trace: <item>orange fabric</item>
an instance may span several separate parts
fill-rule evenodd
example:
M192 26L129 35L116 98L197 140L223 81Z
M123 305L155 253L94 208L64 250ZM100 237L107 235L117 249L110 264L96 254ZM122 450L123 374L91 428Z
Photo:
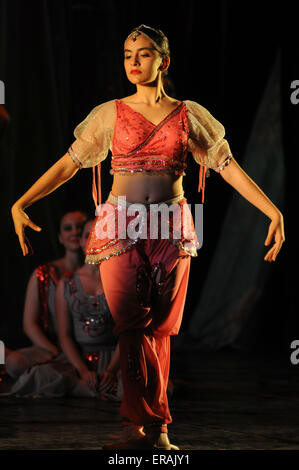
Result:
M96 208L101 205L101 163L100 163L92 168L93 172L93 180L92 191L92 195L94 202ZM97 172L97 184L96 181L96 170Z
M185 303L190 269L190 258L165 239L146 239L140 241L134 248L121 256L112 258L100 264L100 270L102 282L107 302L115 323L114 333L119 336L121 375L123 383L124 391L123 399L120 410L121 415L130 419L136 425L171 423L172 419L169 410L167 396L167 388L170 360L170 335L177 335L181 325Z

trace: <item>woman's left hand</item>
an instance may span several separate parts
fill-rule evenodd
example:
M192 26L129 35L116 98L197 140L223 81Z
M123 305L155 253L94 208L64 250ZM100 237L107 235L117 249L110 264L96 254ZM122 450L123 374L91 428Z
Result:
M112 390L114 387L117 379L115 373L108 370L106 370L100 374L100 383L98 387L98 391L101 393L103 393Z
M265 261L275 261L284 241L285 241L284 224L282 213L278 213L271 221L268 232L265 242L265 246L269 245L274 237L275 243L267 253L264 258Z

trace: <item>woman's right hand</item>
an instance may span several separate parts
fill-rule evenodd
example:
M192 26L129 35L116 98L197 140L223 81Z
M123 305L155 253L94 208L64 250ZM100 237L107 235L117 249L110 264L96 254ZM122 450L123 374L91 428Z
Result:
M11 212L14 223L15 231L19 239L19 242L24 256L26 256L29 252L34 253L28 239L25 234L25 229L27 225L34 230L40 232L42 229L31 221L28 216L16 202L12 207Z
M95 371L91 371L87 369L84 369L86 370L80 371L80 376L82 380L86 385L93 390L96 390L96 388L98 381L97 375Z
M49 354L51 355L51 359L54 359L60 355L61 351L58 347L54 346L53 345L53 349L52 347L50 351L49 349Z

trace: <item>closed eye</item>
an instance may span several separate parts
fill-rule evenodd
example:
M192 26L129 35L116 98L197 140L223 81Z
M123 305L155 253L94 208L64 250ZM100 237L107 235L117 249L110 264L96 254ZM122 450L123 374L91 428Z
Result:
M150 57L150 55L148 54L142 54L141 57ZM130 56L125 56L125 59L129 59L132 57Z

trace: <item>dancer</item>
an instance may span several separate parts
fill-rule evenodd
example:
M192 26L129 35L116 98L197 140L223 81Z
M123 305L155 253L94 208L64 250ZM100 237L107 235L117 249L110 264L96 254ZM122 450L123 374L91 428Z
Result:
M86 262L100 265L101 278L108 305L116 325L114 331L119 337L121 370L124 392L120 412L123 419L140 427L140 437L110 444L102 447L108 449L179 449L169 441L167 425L172 422L166 394L170 355L170 335L178 334L181 324L188 282L191 256L197 256L198 243L190 211L183 190L182 183L188 150L199 165L200 188L203 202L206 170L212 168L217 172L246 199L264 213L271 220L265 245L269 245L274 237L274 243L263 258L269 262L276 259L284 240L283 216L279 210L240 167L232 156L223 126L201 105L193 101L177 101L164 92L163 79L171 62L168 41L162 31L141 24L131 32L124 43L124 66L129 81L136 85L136 93L125 98L112 100L95 107L74 132L76 139L66 154L37 181L11 208L15 227L24 256L29 252L24 236L25 226L40 230L23 211L34 202L47 195L73 176L81 167L93 167L94 177L93 196L100 209L90 234L86 250ZM97 197L95 171L98 167L98 187L100 191L100 164L106 157L110 147L112 154L113 185L107 201L100 208L101 196ZM149 234L153 203L163 203L163 207L173 207L173 216L169 221L169 238L161 236L166 210L158 213L158 223L154 224L159 236ZM139 213L135 220L130 210L134 203L139 203ZM183 214L183 223L178 227L178 214Z
M27 347L14 351L6 348L6 371L13 379L17 379L28 368L38 363L45 362L59 355L60 351L58 343L56 323L55 300L56 287L59 280L64 273L69 272L73 272L84 263L84 259L80 245L80 239L84 224L87 218L86 214L81 211L70 211L63 215L60 221L58 237L65 250L64 256L58 259L44 263L36 268L33 272L29 280L26 291L23 318L24 331L32 343L32 346Z

